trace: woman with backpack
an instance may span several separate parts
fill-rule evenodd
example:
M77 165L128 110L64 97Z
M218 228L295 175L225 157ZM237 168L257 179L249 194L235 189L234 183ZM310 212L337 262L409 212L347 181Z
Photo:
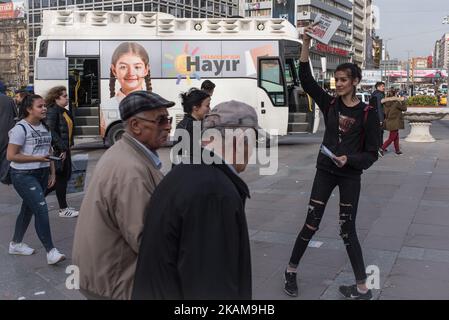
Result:
M313 33L313 26L308 26L305 30L300 59L299 74L302 85L306 93L312 97L324 115L325 131L322 145L322 149L317 158L317 169L311 193L306 220L298 235L288 264L284 274L285 278L284 291L291 296L298 296L298 290L296 278L298 265L311 239L318 229L328 200L335 187L339 186L340 196L340 232L355 275L356 284L347 286L339 286L339 292L347 298L358 299L372 299L372 294L366 285L367 277L361 247L357 236L355 223L360 192L362 171L367 169L378 159L379 137L380 125L376 110L367 106L356 97L356 88L362 77L360 68L356 65L351 63L345 63L338 66L335 73L337 98L332 97L319 86L312 75L309 60L309 48L311 39L306 33Z
M55 264L65 259L64 255L59 252L53 245L48 214L48 208L45 198L45 190L53 186L55 182L55 171L53 163L49 159L52 139L50 131L43 121L46 116L47 109L41 96L37 95L30 95L25 97L20 107L19 114L21 119L9 132L9 142L7 152L7 158L10 162L10 175L13 186L23 201L19 215L16 222L14 235L9 247L9 253L16 255L30 255L34 253L34 249L23 243L23 239L32 217L34 215L36 232L46 251L47 251L47 264Z
M56 154L62 159L56 163L56 181L55 185L47 190L46 196L56 190L56 195L60 209L58 213L60 217L70 218L77 217L80 213L73 208L68 206L67 201L67 185L71 175L72 166L71 165L71 152L70 148L73 144L73 120L67 109L65 108L68 104L68 97L66 88L63 86L58 86L50 89L46 97L47 115L46 122L49 127L52 134L53 142L52 144Z

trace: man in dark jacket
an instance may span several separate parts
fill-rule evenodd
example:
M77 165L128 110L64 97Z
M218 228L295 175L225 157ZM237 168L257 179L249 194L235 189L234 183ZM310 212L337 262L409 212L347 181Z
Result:
M134 282L133 299L252 299L251 274L250 247L245 211L245 201L249 196L248 186L237 174L245 169L256 141L257 115L254 108L241 102L229 101L216 106L203 122L203 140L212 131L213 137L203 150L200 164L181 164L172 169L154 191L146 217Z
M385 83L383 82L377 82L375 86L376 90L372 93L370 101L369 100L370 105L376 108L379 117L380 127L379 147L383 144L383 134L384 136L383 124L385 117L384 109L383 105L381 101L385 98ZM381 156L383 155L381 151L381 149L379 149L379 155Z
M9 169L9 163L6 159L6 152L9 140L8 133L11 128L15 126L15 119L17 115L14 102L11 98L5 95L6 88L1 81L0 84L0 178L3 179Z

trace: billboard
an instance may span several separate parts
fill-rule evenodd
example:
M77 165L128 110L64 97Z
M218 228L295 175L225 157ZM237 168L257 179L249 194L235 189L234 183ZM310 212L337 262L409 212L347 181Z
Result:
M206 41L191 41L187 40L177 41L125 41L105 40L100 42L99 46L101 61L101 81L102 103L107 106L117 105L130 92L140 90L151 90L152 78L173 79L173 84L178 85L185 81L190 86L199 86L201 78L224 78L229 77L256 78L257 72L257 58L261 56L277 56L279 52L278 41L222 41L218 40ZM79 50L86 47L86 42L80 41L78 46L75 41L70 47ZM92 40L90 46L95 45Z
M289 21L292 25L296 27L297 26L296 19L296 0L273 0L272 13L272 17L275 18L283 18Z
M376 70L371 70L365 69L367 70L362 70L362 79L360 83L360 85L365 86L373 86L378 82L382 81L382 70L374 69Z
M447 77L447 71L445 70L433 69L427 69L423 70L414 70L413 73L413 77L416 78L424 78ZM407 71L405 70L386 70L386 75L390 77L405 78L407 77ZM410 71L410 76L412 75L412 71Z
M25 5L25 1L8 1L0 0L0 20L7 19L18 19L22 18L24 19L26 14Z

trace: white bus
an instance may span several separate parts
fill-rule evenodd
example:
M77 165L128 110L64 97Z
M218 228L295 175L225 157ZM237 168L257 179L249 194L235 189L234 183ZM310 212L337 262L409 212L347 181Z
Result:
M71 11L44 11L42 34L37 38L34 83L36 93L45 94L52 86L61 85L67 86L70 99L70 106L75 116L75 136L102 136L107 143L112 144L121 136L123 130L118 111L119 101L128 93L134 90L151 90L169 100L176 102L176 106L169 109L169 114L174 117L172 135L176 124L184 117L179 95L193 87L200 87L204 79L209 79L216 84L211 106L230 99L245 101L256 109L261 127L266 130L276 129L280 135L297 132L317 132L320 111L302 89L298 77L298 59L301 43L296 29L284 19L210 18L181 19L164 13L146 12L115 12Z

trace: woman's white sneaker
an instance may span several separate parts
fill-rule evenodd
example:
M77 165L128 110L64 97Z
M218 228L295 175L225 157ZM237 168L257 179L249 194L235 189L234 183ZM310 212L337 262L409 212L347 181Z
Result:
M48 264L52 265L62 261L65 260L65 255L60 253L56 248L52 248L50 252L47 253L47 260Z
M60 209L58 215L59 213L59 217L63 217L70 218L77 217L79 215L79 211L77 211L70 207L68 207L64 209Z
M31 255L34 253L34 249L33 249L26 244L22 242L23 243L18 243L10 242L9 247L9 254L18 255L24 255L26 256Z

